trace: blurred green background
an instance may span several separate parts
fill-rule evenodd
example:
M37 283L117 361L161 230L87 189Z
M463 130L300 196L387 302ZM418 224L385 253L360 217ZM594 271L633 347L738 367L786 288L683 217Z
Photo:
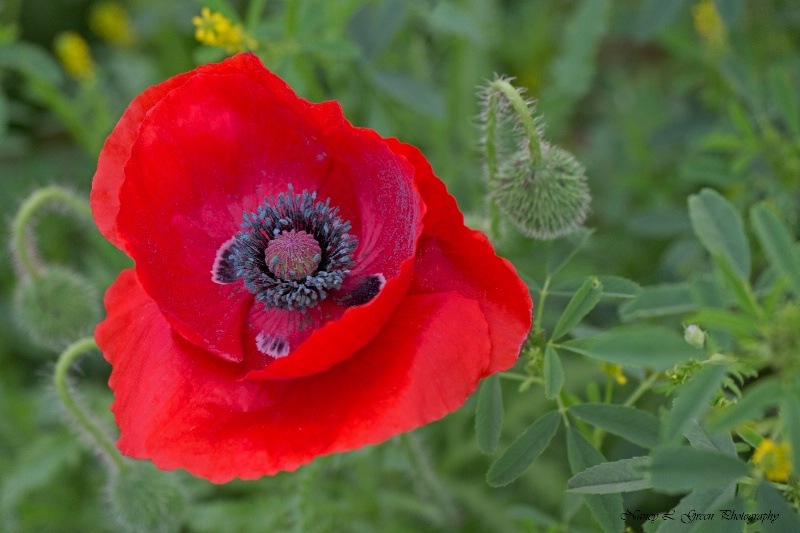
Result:
M350 121L418 146L450 189L473 227L485 228L485 187L479 150L477 88L496 73L511 76L537 101L548 139L573 152L586 167L594 199L587 226L596 230L588 245L562 275L612 274L645 284L676 281L710 266L690 228L685 198L703 187L715 187L741 210L766 197L775 203L797 235L800 163L800 5L794 0L404 0L135 1L112 3L81 0L0 0L0 207L5 233L21 200L39 187L59 183L87 198L100 147L127 103L146 87L205 62L221 60L233 50L197 42L193 20L205 5L242 25L242 49L253 43L265 64L309 100L339 99ZM178 474L193 502L184 531L594 531L596 526L579 499L563 493L569 472L558 441L517 483L493 490L483 480L490 460L478 451L473 431L474 398L458 412L413 434L412 438L320 460L296 473L218 486ZM17 280L7 246L0 251L0 531L114 531L101 496L107 475L90 450L65 427L49 378L56 352L33 344L15 321L11 303ZM101 293L128 262L87 223L54 211L37 217L35 236L43 259L85 273ZM88 405L110 426L108 366L97 356L82 362L81 389ZM541 389L521 394L507 386L504 444L545 410ZM529 279L540 279L544 266L537 259L541 247L507 227L495 245ZM567 389L579 390L605 376L596 364L566 359ZM645 492L626 495L626 506L666 511L676 502ZM614 307L602 306L591 314L591 329L619 322ZM425 446L423 466L410 461L407 447ZM611 441L608 458L626 455L625 442Z

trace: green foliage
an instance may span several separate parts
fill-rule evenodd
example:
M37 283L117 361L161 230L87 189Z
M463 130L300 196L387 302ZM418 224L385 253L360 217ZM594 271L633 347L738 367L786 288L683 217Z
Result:
M484 454L492 454L496 448L499 441L503 415L503 403L502 392L499 377L496 375L486 378L482 383L479 390L476 414L475 427L479 447Z
M497 487L507 485L519 477L547 447L559 428L561 419L558 412L550 412L539 419L517 438L492 465L487 474L487 480L490 485Z

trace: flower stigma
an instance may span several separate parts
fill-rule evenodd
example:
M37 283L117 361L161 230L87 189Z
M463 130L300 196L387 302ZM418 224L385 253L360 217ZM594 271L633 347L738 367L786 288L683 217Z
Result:
M265 254L268 268L276 277L286 280L300 280L310 275L315 271L321 260L321 250L319 244L315 238L304 231L297 231L293 229L289 231L285 230L268 242Z
M338 216L339 207L330 207L330 197L325 201L316 201L316 192L296 194L290 184L289 191L264 200L255 212L244 213L240 232L220 246L212 270L212 280L221 284L232 283L240 279L257 300L265 304L265 309L297 310L304 313L341 288L343 282L355 263L351 260L358 240L348 233L352 225Z

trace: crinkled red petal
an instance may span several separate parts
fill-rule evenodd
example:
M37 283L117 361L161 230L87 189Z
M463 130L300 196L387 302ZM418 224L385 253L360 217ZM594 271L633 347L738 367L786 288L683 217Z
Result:
M177 336L130 270L123 272L106 294L107 319L96 328L96 339L113 370L109 383L116 396L112 408L121 431L118 447L128 456L151 459L162 469L185 468L194 474L221 483L236 477L253 478L283 470L292 470L319 455L349 450L378 442L437 419L458 408L486 374L491 346L486 321L477 303L456 293L419 294L405 298L380 333L356 355L324 372L294 380L238 380L237 365L224 362Z
M489 374L508 369L515 363L531 327L533 306L529 291L510 262L498 256L485 235L464 226L463 217L454 199L447 191L444 183L435 176L429 163L417 148L393 139L386 140L393 151L406 157L416 169L415 182L427 207L423 232L418 246L414 277L409 294L420 294L455 291L465 297L477 301L488 323L492 346Z
M102 234L119 248L124 250L124 244L118 237L116 231L116 218L120 207L119 191L125 178L124 169L141 123L149 110L173 89L180 86L198 73L212 72L218 74L239 72L257 79L264 67L254 54L240 54L219 64L204 65L190 72L180 74L147 89L132 101L108 137L99 156L98 167L93 179L90 202L95 220ZM273 84L273 92L276 98L284 100L297 99L292 90L280 79Z
M264 197L286 191L291 183L297 191L312 190L341 209L341 217L352 222L353 232L366 244L357 248L355 269L381 272L387 278L400 275L400 264L414 255L416 239L421 231L424 206L414 188L411 167L391 152L381 140L362 135L345 121L338 106L327 104L315 106L293 95L282 81L264 69L247 63L244 72L213 73L208 68L169 92L143 118L127 162L119 196L124 199L117 216L117 231L125 249L137 262L137 273L144 288L158 303L166 318L181 335L199 346L232 361L243 361L244 351L239 333L253 300L240 283L228 285L214 283L209 273L219 247L238 231L243 211L254 211ZM332 362L347 357L346 350L339 350ZM384 302L391 309L398 301ZM370 340L364 335L359 345Z

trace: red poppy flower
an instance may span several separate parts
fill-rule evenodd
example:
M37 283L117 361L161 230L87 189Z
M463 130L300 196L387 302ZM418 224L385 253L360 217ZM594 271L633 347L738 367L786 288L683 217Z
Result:
M337 102L313 104L297 97L284 82L265 69L254 55L240 54L222 63L203 66L147 90L133 101L104 145L90 198L97 225L108 239L135 260L135 268L122 272L104 298L108 316L96 329L96 340L114 369L109 382L116 396L112 407L120 430L119 449L128 456L152 459L161 469L183 468L217 483L295 469L317 456L375 443L440 418L459 407L483 377L513 366L531 324L531 299L509 262L497 256L484 235L466 228L455 202L417 149L348 124Z

